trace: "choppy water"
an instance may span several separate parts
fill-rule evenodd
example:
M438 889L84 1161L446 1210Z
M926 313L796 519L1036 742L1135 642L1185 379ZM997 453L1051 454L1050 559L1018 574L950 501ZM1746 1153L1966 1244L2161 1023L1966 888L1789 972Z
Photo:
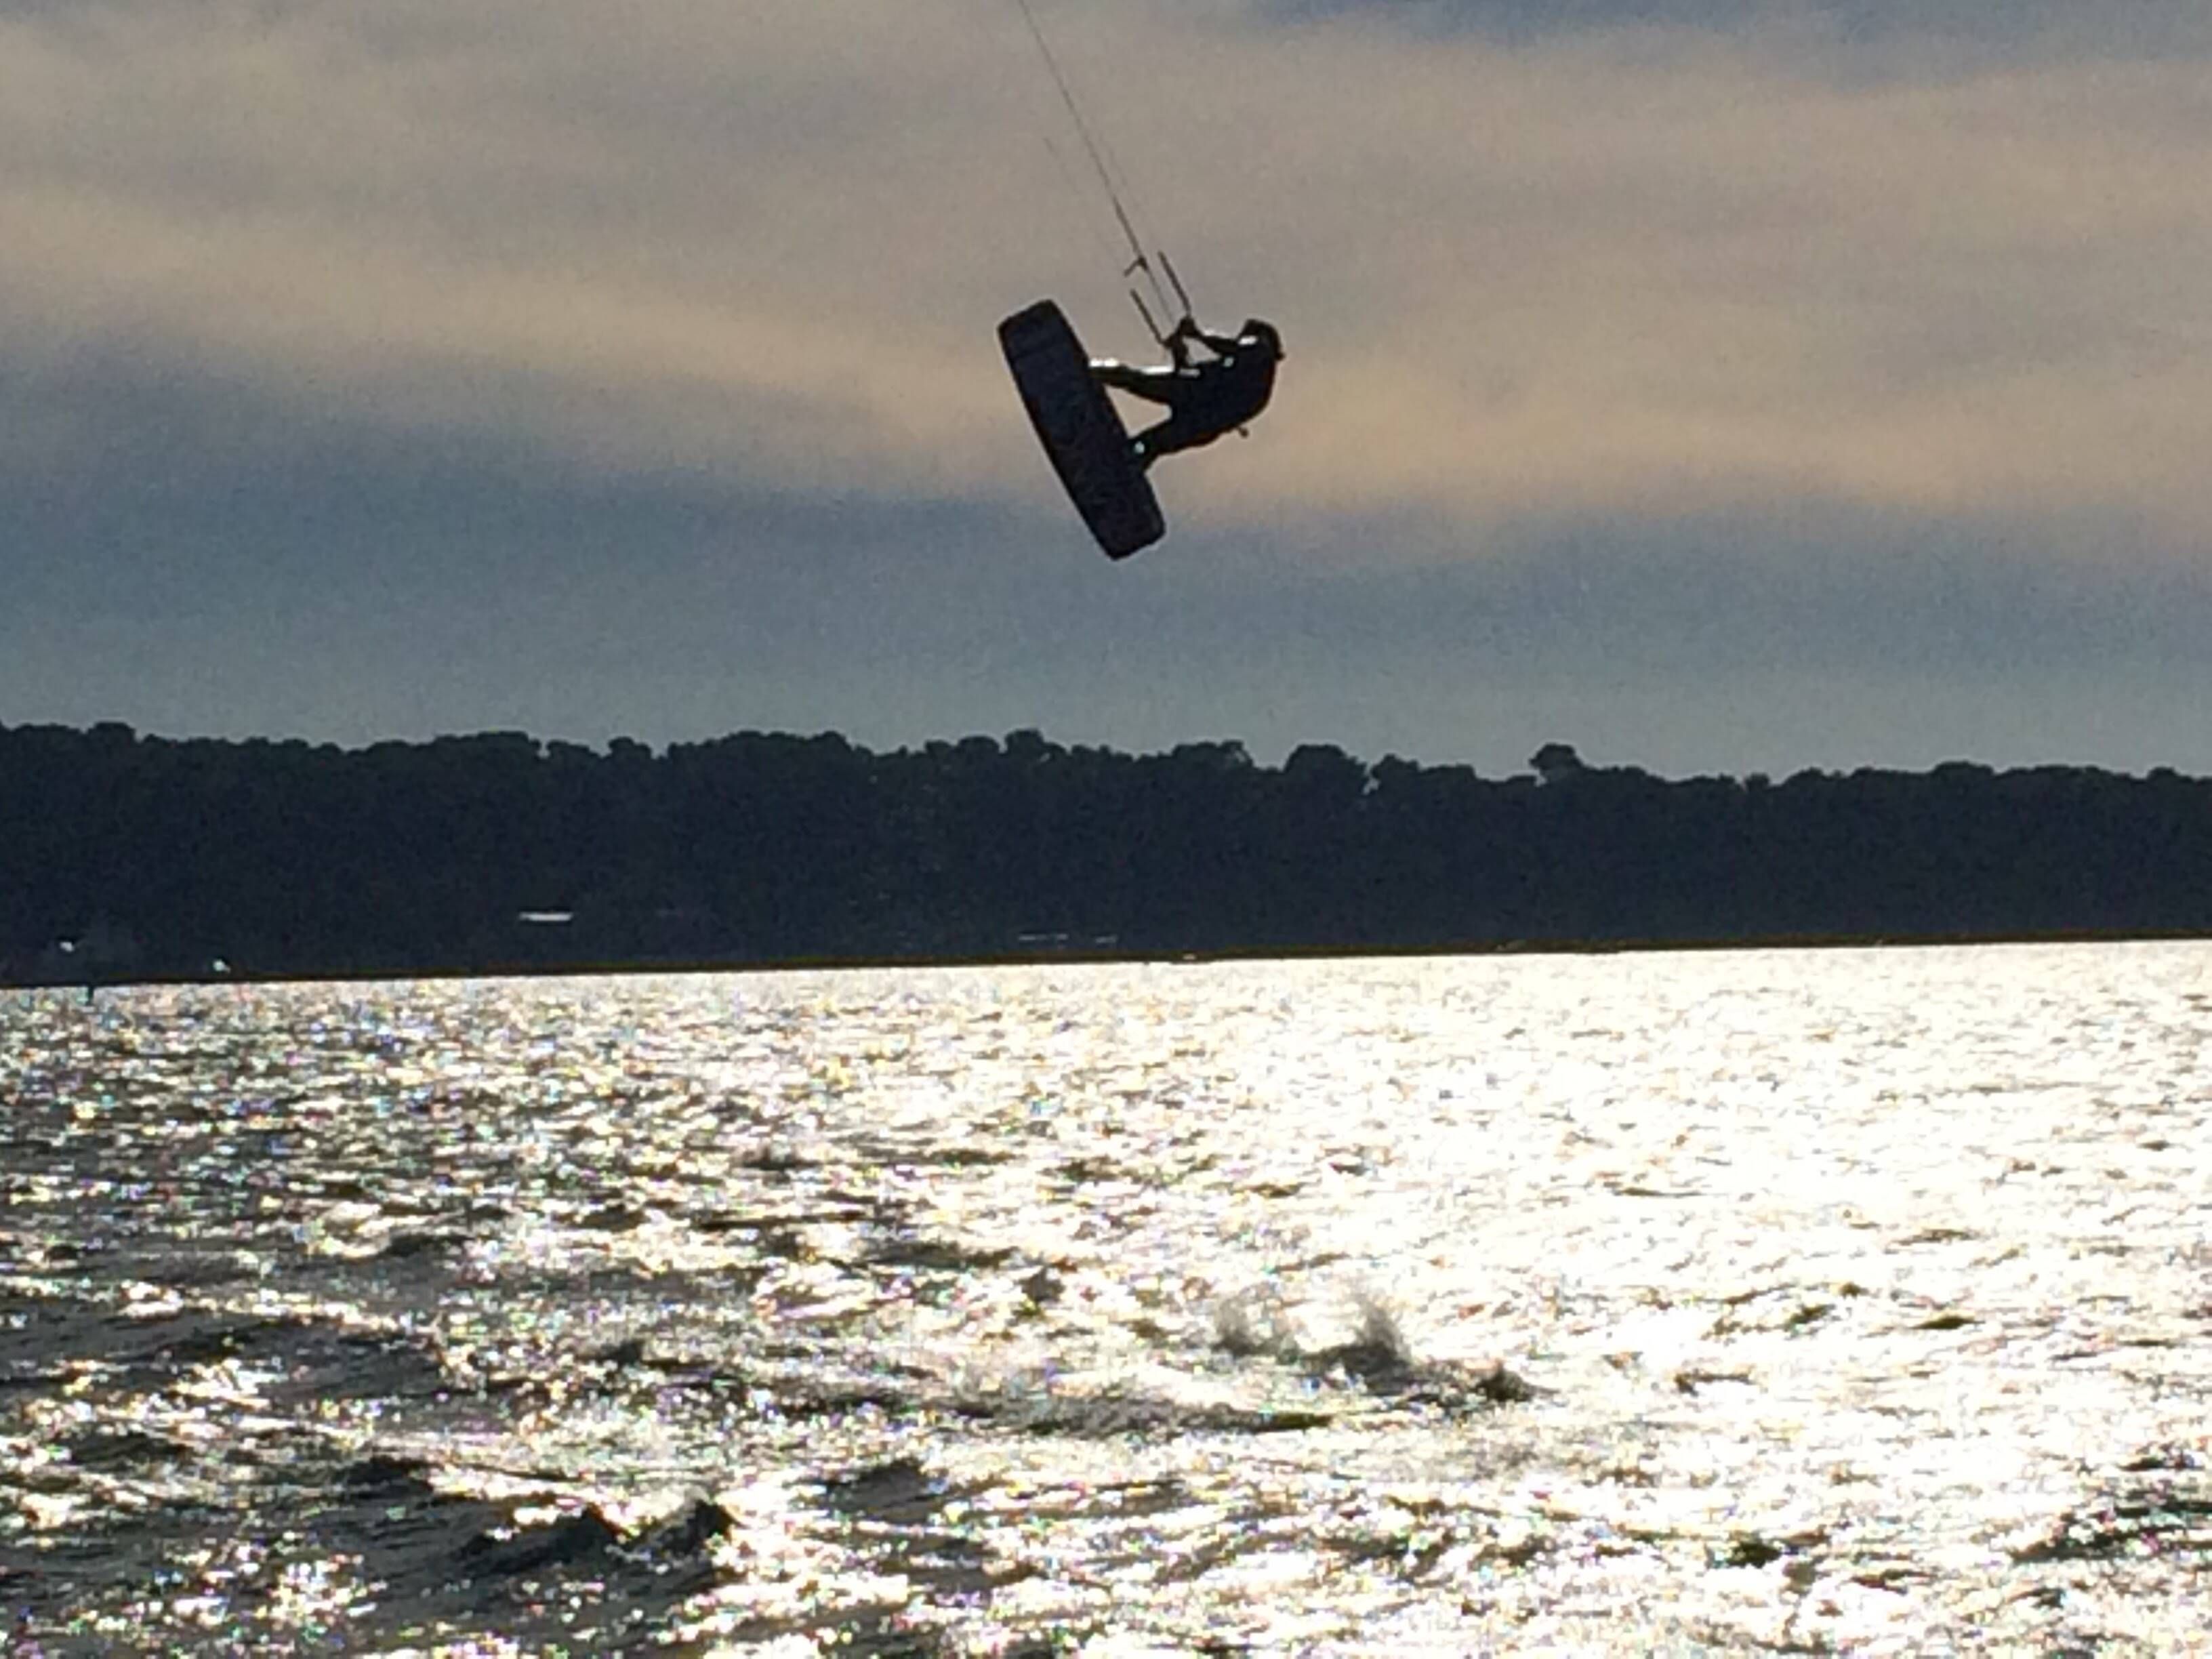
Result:
M2169 945L1415 960L135 992L0 1001L0 1634L18 1651L764 1651L773 1654L2192 1651L2212 1629L2212 946Z

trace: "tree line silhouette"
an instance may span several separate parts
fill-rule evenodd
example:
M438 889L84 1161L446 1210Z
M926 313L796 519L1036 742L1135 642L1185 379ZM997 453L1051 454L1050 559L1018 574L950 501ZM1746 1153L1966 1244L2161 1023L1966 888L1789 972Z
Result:
M1270 768L1234 742L1190 743L1151 756L1052 743L1034 730L873 753L840 737L750 732L656 750L624 738L599 749L506 732L349 749L293 741L167 740L114 725L0 727L0 977L18 982L119 977L399 974L656 965L1018 957L2165 933L2212 931L2212 780L2052 765L1998 772L1984 766L1666 780L1636 768L1591 766L1556 742L1510 778L1307 744Z

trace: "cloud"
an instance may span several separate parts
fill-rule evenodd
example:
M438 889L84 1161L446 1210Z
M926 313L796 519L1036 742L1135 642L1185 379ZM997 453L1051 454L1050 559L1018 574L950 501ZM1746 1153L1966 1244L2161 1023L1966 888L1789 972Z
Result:
M1419 32L1474 31L1513 42L1575 33L1679 29L1738 33L1759 30L1863 52L1887 52L1900 46L1927 58L1966 46L1990 52L2087 52L2100 56L2202 47L2206 34L2203 9L2183 0L2122 0L2091 9L2068 0L2021 0L2000 7L1976 0L1254 0L1260 15L1293 21L1360 15Z
M1129 567L1099 560L1053 501L1033 511L975 497L843 495L702 471L580 470L538 442L408 431L265 393L254 381L171 380L124 356L81 366L68 418L105 441L97 478L0 462L0 543L16 551L0 635L0 720L124 718L165 732L293 732L350 742L496 726L595 741L623 731L657 742L740 728L838 729L875 746L1039 725L1060 739L1154 749L1200 736L1242 738L1265 758L1310 740L1514 770L1544 737L1666 771L2060 759L2212 768L2202 640L2212 628L2212 577L2160 554L2156 532L2126 519L1946 516L1806 499L1758 513L1537 514L1488 527L1477 544L1451 514L1308 513L1289 529L1187 532Z
M767 34L706 5L657 9L650 21L603 3L435 8L403 3L374 9L94 6L64 22L12 26L0 66L0 204L19 230L0 269L0 307L48 357L84 341L115 343L222 374L246 374L413 426L529 432L590 462L805 466L823 478L874 471L892 488L977 463L988 447L968 431L986 394L995 416L1004 391L970 368L979 319L929 300L948 278L933 247L973 266L949 234L994 187L951 188L961 173L941 137L962 53L887 5L867 9L865 48L793 10Z
M1807 6L1528 7L1048 3L1042 17L1133 192L1213 318L1274 317L1291 347L1279 399L1255 432L1160 470L1175 535L1134 567L1109 568L1084 544L1006 387L991 325L1039 294L1059 295L1102 351L1144 347L1116 278L1115 233L1014 9L1002 0L878 0L766 7L575 0L269 3L0 5L0 531L11 551L11 605L0 620L0 718L122 716L164 729L291 730L349 738L502 723L584 737L837 726L872 744L1041 723L1065 739L1156 745L1206 734L1517 764L1540 733L1656 767L2064 757L2212 765L2202 726L2212 500L2199 434L2212 386L2202 272L2212 264L2212 82L2194 9Z
M1679 4L1534 9L1480 3L1417 9L1474 27L1411 39L1396 5L1350 6L1287 30L1279 7L1047 9L1047 21L1164 237L1211 307L1279 317L1293 353L1264 444L1212 452L1181 510L1224 528L1410 506L1486 526L1536 512L1747 509L1802 493L1927 512L2124 507L2201 547L2212 501L2192 433L2212 384L2198 276L2212 252L2212 122L2201 59L2047 52L1904 79L1836 73L1840 40L1906 32L1914 8ZM35 384L88 344L270 386L404 429L526 438L592 469L683 466L853 495L919 490L1028 503L1042 492L989 337L996 316L1041 292L1062 293L1105 349L1133 344L1079 157L1010 7L956 0L763 9L494 0L464 9L397 0L385 6L100 3L0 21L0 312ZM2202 35L2176 8L2142 5L2112 25L2131 41ZM1917 8L1919 37L1968 26L1978 8ZM2047 41L2059 9L2008 12Z
M1265 228L1264 270L1295 289L1280 307L1295 354L1284 395L1311 398L1324 417L1279 422L1257 489L1450 502L1472 516L1561 506L1674 510L1755 504L1802 493L1940 512L2101 503L2140 508L2201 543L2208 501L2191 459L2188 410L2208 392L2205 316L2188 272L2212 250L2212 215L2192 182L2212 159L2212 119L2196 62L1991 68L1934 82L1834 79L1815 56L1686 37L1661 49L1568 40L1510 52L1478 44L1422 44L1345 26L1300 34L1254 73L1243 107L1223 118L1224 150L1279 106L1300 114L1237 157L1273 200L1302 207ZM1364 110L1387 83L1387 113Z

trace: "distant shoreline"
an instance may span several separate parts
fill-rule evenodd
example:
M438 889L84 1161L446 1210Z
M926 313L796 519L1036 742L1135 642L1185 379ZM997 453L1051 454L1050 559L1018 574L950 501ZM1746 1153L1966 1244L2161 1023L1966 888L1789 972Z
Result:
M363 749L143 738L125 726L0 728L0 983L21 987L930 968L1073 962L1147 962L2045 942L2212 937L2212 780L2055 765L2004 771L1958 761L1917 775L1875 769L1668 780L1632 766L1590 766L1569 744L1545 743L1510 777L1304 745L1267 768L1234 742L1187 744L1152 756L1054 744L1033 730L874 754L837 737L750 732L658 751L618 738L605 752L509 732Z
M2085 932L1765 936L1682 939L1537 939L1419 946L1325 945L1156 952L1085 950L983 954L892 955L750 959L624 960L561 964L538 963L378 969L231 974L162 974L83 979L0 979L0 992L99 990L593 978L691 977L1117 965L1177 966L1226 963L1477 957L1689 954L1714 954L1731 951L1889 950L2212 942L2212 931L2179 929Z

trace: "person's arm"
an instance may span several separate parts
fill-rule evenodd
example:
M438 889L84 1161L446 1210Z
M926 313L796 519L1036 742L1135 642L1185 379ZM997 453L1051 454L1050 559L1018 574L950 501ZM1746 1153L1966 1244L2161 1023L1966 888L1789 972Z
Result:
M1176 368L1179 371L1188 371L1191 368L1189 351L1189 341L1194 336L1195 325L1192 319L1187 315L1176 323L1165 337L1164 343Z
M1195 342L1203 345L1218 356L1226 356L1235 351L1239 343L1236 337L1212 334L1204 330L1192 316L1186 315L1176 325L1174 337L1183 342Z

